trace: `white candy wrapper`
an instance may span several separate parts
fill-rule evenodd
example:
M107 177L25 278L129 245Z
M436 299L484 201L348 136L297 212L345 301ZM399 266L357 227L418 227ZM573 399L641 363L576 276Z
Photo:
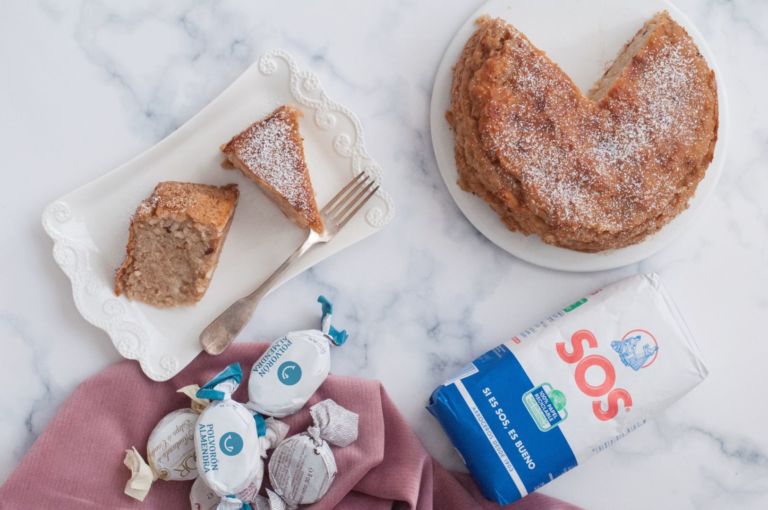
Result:
M327 492L337 473L335 459L329 443L335 446L346 447L358 438L358 415L327 399L311 407L310 411L314 424L304 432L290 437L278 445L269 462L269 477L274 493L269 493L271 510L292 509L302 504L310 504L319 500Z
M192 510L216 510L219 505L221 499L219 495L218 495L206 485L202 478L197 478L193 484L190 494L190 504Z
M287 510L286 502L279 497L276 493L268 489L266 491L268 497L259 496L258 499L253 502L253 510Z
M124 493L140 501L144 500L154 481L158 479L183 481L195 479L197 475L194 440L194 431L199 412L207 406L207 401L194 397L198 387L193 384L178 391L189 395L192 400L192 407L173 411L161 419L150 434L147 444L147 459L146 463L135 447L126 451L124 463L131 471L131 477L126 484Z
M251 510L270 510L270 504L268 499L258 494L260 487L250 486L237 497L222 497L217 494L206 485L202 478L198 478L193 485L190 494L190 502L192 510L225 510L230 509L235 510L246 508L245 503L250 504Z
M343 345L348 336L346 331L340 331L331 326L332 304L321 295L318 300L322 305L322 330L308 330L289 333L273 342L270 347L252 366L249 384L249 408L267 416L282 417L292 414L302 408L328 376L330 369L330 345Z
M249 504L251 510L270 510L268 499L258 495L259 488L252 484L247 489L237 496L229 497L223 497L217 494L205 484L202 478L198 478L193 485L190 494L190 502L192 510L234 510L247 509Z
M242 404L233 400L232 395L242 381L242 372L238 363L234 363L221 372L198 391L196 396L211 400L211 404L199 415L194 432L194 441L200 476L211 490L222 498L219 508L239 508L242 503L258 493L263 479L266 450L272 448L285 437L288 426L274 419L266 420L260 415L252 413Z
M236 496L230 497L222 497L207 486L201 476L195 480L190 493L190 502L192 510L234 510L244 508L246 503L250 504L251 510L270 510L270 503L266 498L258 494L261 486L261 478L253 482ZM265 420L266 428L266 434L260 438L265 451L271 448L285 438L289 428L287 424L269 417Z

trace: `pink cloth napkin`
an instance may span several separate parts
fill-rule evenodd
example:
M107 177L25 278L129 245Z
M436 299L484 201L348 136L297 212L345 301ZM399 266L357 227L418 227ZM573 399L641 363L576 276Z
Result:
M185 385L205 382L228 364L238 360L246 372L268 344L236 344L220 357L201 356L174 378L164 383L151 382L141 372L136 362L122 361L82 383L63 405L48 427L35 442L16 470L0 489L0 509L9 510L32 508L66 510L109 509L187 509L191 482L155 482L143 504L122 494L129 472L122 462L125 449L134 445L144 456L148 435L158 421L170 411L188 406L190 400L175 391ZM397 508L453 510L501 508L484 499L468 475L449 473L430 457L394 405L378 381L336 376L331 375L312 399L310 405L328 397L359 414L359 439L347 448L334 448L339 473L327 496L308 509L372 510ZM535 492L508 508L518 510L573 510L577 508ZM306 408L284 420L291 425L290 435L305 430L311 423ZM247 380L234 395L238 401L247 401ZM439 435L439 425L435 422L434 431Z

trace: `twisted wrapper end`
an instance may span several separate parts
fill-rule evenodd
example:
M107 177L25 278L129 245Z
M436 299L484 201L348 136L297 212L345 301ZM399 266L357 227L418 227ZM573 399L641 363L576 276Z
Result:
M202 398L197 397L196 395L200 388L198 384L193 384L182 387L176 391L185 395L191 399L190 408L199 414L200 413L207 408L210 403L210 400Z
M358 435L358 415L339 405L329 398L316 404L310 408L310 414L315 425L311 427L306 432L315 439L320 438L335 446L346 447L357 439Z
M131 470L131 477L127 482L124 491L125 494L142 502L148 493L153 483L158 477L152 468L144 460L135 448L133 447L127 451L124 460L124 465Z
M252 509L253 507L247 503L243 502L239 498L232 496L223 496L220 500L215 510L237 510Z
M260 438L262 445L262 457L267 459L267 450L271 450L284 440L287 435L290 428L288 424L271 417L265 420L266 428L266 432L264 436Z
M269 510L287 510L289 508L284 500L277 494L270 489L266 489L267 496L269 504Z

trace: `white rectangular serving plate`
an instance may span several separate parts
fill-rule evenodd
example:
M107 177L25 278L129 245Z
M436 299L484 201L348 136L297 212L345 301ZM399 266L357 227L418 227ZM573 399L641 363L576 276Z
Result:
M56 200L45 209L42 220L45 230L54 241L53 256L70 280L76 308L87 321L107 332L121 356L138 360L146 376L158 381L170 379L202 351L198 339L201 330L232 303L253 290L302 242L305 233L288 220L261 191L238 171L222 169L220 145L282 104L295 105L305 114L300 123L306 157L318 203L321 208L352 177L363 171L380 180L380 167L366 154L360 122L353 113L328 98L314 73L300 70L288 54L278 50L266 53L217 98L176 131L149 150L98 179ZM114 294L113 275L125 255L129 221L139 203L150 194L158 182L171 180L212 184L238 183L240 198L223 252L207 293L197 305L161 310ZM280 283L382 228L391 218L395 210L388 194L381 190L332 242L317 247L304 256Z

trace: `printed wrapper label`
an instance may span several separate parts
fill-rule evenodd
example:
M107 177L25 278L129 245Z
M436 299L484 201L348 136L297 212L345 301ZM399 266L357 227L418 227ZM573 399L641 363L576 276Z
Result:
M200 415L195 428L195 445L199 475L214 492L221 496L238 494L252 484L260 485L263 477L264 465L262 443L258 435L254 416L240 403L231 400L215 401Z
M197 477L194 437L194 429L198 414L191 409L181 409L172 412L165 416L155 427L149 437L147 444L147 462L145 462L135 448L126 451L124 463L131 471L132 475L125 487L125 493L135 499L143 501L155 480L191 480Z
M644 423L648 417L678 399L706 378L707 371L681 317L655 274L630 277L577 301L517 335L509 341L478 358L457 377L435 390L428 406L429 411L436 417L461 455L486 497L502 504L511 503L612 445Z
M270 460L268 472L274 494L269 494L271 507L275 510L283 507L278 503L283 502L287 508L295 508L299 505L315 503L327 492L337 473L337 467L334 456L329 444L341 447L347 446L356 440L358 435L358 415L337 404L333 400L327 399L311 407L309 411L314 424L304 432L286 439L277 446Z
M191 409L182 409L171 413L161 420L152 432L148 440L147 451L148 461L159 479L168 480L191 480L197 477L197 471L194 444L194 428L199 415Z
M321 331L308 330L306 331L292 332L274 341L269 348L252 366L249 382L249 398L248 407L262 414L280 418L294 413L302 408L328 376L330 369L330 342Z
M299 505L313 503L319 500L328 490L337 472L337 468L332 451L326 442L316 445L308 435L300 434L287 439L278 446L270 459L268 473L273 489L286 503L289 508L293 508Z

